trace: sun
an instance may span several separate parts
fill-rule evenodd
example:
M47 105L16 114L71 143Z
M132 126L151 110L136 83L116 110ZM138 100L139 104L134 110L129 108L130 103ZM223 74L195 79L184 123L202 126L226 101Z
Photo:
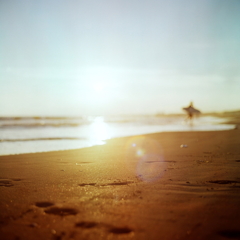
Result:
M117 92L112 83L108 78L106 80L106 77L104 78L99 75L98 78L92 79L90 80L92 81L88 81L86 90L84 93L85 99L86 99L85 103L90 107L88 108L94 109L97 114L102 114L105 110L109 109L114 105L116 98L116 92Z
M106 82L102 81L93 81L91 85L91 90L90 90L88 95L91 100L95 105L101 105L106 104L111 97L111 94L109 86Z

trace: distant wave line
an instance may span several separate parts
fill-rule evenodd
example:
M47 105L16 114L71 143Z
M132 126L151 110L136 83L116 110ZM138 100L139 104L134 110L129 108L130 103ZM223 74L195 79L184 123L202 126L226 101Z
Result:
M36 138L20 139L1 139L0 142L10 142L25 141L31 141L46 140L86 140L86 138L75 138L71 137L65 138L66 137L62 138Z
M75 127L86 124L87 123L55 123L57 124L51 123L36 123L32 124L4 124L0 125L0 127L27 127L25 128L32 127L60 127L64 126L65 127L69 126L71 127Z

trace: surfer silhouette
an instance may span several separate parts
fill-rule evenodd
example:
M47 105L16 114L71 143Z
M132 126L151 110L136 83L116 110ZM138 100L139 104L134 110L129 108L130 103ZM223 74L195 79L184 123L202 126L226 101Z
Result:
M188 118L191 119L192 119L193 115L194 114L190 111L188 111ZM193 102L190 102L190 106L189 104L188 109L194 108L193 107Z
M187 115L187 120L190 120L191 121L195 113L195 115L197 115L201 113L199 110L193 107L193 102L190 102L189 106L182 109L185 111L186 111Z

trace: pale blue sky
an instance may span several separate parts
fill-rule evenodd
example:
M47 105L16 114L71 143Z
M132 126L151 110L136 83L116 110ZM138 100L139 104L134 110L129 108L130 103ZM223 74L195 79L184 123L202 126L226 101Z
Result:
M240 109L240 0L167 0L40 0L1 0L0 5L0 115L72 115L95 114L131 114L166 112L164 113L181 112L181 108L193 101L197 107L204 112L213 111L220 111Z

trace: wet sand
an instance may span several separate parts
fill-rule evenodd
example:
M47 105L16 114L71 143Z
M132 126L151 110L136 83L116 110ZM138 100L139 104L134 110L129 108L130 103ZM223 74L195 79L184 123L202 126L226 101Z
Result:
M53 239L57 240L72 239L199 239L240 239L240 129L230 131L161 133L109 140L105 145L77 150L60 151L43 153L0 156L0 233L1 239Z

